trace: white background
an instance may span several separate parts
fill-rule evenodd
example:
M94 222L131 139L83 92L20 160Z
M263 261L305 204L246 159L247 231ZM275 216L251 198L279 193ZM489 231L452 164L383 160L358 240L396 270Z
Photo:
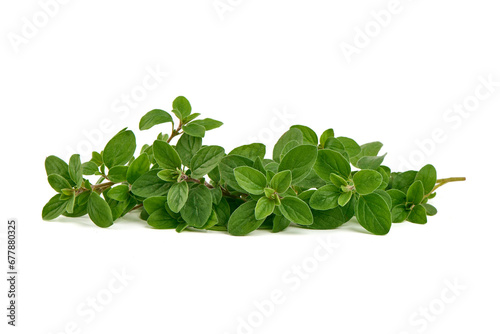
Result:
M230 10L218 13L212 1L72 1L58 5L46 23L39 1L3 1L0 6L1 38L0 86L1 134L1 220L13 217L19 219L19 326L7 333L347 333L497 333L500 295L498 201L496 197L499 131L500 59L498 4L490 0L460 1L402 0L381 28L371 13L393 8L389 1L305 1L221 0ZM428 162L437 166L439 177L466 176L468 182L443 186L434 202L440 212L423 227L409 223L394 225L389 235L381 237L365 233L353 222L331 232L290 229L278 235L263 231L239 238L216 232L185 232L151 230L134 215L118 221L110 229L98 229L87 218L41 221L41 208L54 193L45 180L44 158L52 153L66 159L77 151L88 161L90 149L101 150L108 139L125 126L137 132L139 118L152 108L169 109L173 98L183 94L192 102L193 111L223 121L225 126L206 135L205 144L221 144L228 150L254 140L272 145L286 128L295 123L309 125L319 133L328 127L361 143L377 140L385 142L386 163L395 170L420 167ZM314 257L316 248L333 238L339 244L332 254L321 252L321 261ZM1 281L2 329L6 326L6 280ZM150 84L145 91L141 86L150 71L169 72ZM139 144L151 142L161 127L137 135ZM106 304L92 316L87 301L96 297ZM120 285L112 277L123 270L133 278ZM124 109L123 96L147 92ZM289 271L294 265L311 272L305 278ZM461 115L449 109L466 103L471 111ZM283 294L278 305L265 302L278 290ZM356 47L356 53L346 58L341 47ZM497 83L489 92L481 82L488 78ZM27 20L40 26L30 36ZM372 29L367 41L358 32L366 28ZM5 223L2 227L2 251L5 255ZM447 288L451 283L461 286L455 293ZM255 303L267 305L268 312L261 312Z

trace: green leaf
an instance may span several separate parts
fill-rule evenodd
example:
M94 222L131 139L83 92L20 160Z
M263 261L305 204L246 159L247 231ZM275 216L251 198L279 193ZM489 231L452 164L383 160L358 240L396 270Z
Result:
M108 205L111 211L113 221L117 219L122 216L127 204L128 203L124 202L117 201L108 197L106 198L105 198Z
M87 207L88 214L91 220L98 226L103 228L111 226L113 223L113 218L111 210L107 202L96 193L92 192L90 195L88 202Z
M135 198L129 196L126 200L122 201L118 201L110 198L108 197L106 200L112 212L113 221L123 216L130 211L133 207L137 205L137 200L136 202Z
M316 190L317 189L310 189L303 192L299 193L298 197L302 200L308 204L310 200L310 199Z
M50 174L48 177L48 181L50 185L53 189L59 193L61 193L62 189L72 188L71 187L70 183L62 176L57 174Z
M379 194L386 202L386 203L391 210L392 206L392 200L391 196L384 190L378 189L374 191L374 193Z
M217 146L206 146L199 150L193 157L190 164L191 170L191 177L196 179L202 177L207 174L214 169L225 156L224 148Z
M182 162L185 166L191 167L190 163L193 156L201 149L202 145L202 139L198 137L194 137L186 133L182 134L177 143L175 148L181 158Z
M213 207L217 215L218 221L218 225L221 225L226 226L228 221L231 214L230 206L229 205L226 199L226 198L223 197L219 203L219 204L214 205Z
M330 128L330 129L325 130L321 135L320 138L320 147L324 147L328 138L333 138L334 136L334 130Z
M354 166L359 167L358 165L358 161L363 157L368 156L373 156L371 157L377 156L383 145L381 142L372 142L360 146L360 150L361 149L360 153L355 156L351 157L350 161Z
M438 211L437 210L433 205L429 204L425 203L427 204L422 204L422 205L425 209L428 216L432 216L436 215Z
M118 165L124 165L132 158L136 148L136 140L135 136L133 132L129 130L125 130L118 133L107 143L105 147L102 155L104 163L106 167L111 168Z
M56 174L61 176L67 180L70 181L71 179L69 173L69 168L68 164L61 159L57 157L52 155L52 156L47 157L45 161L45 167L47 175L48 176L52 174Z
M303 135L300 129L292 128L283 134L279 139L275 145L273 149L273 160L277 162L280 162L280 157L283 149L290 141L294 140L301 144L303 143Z
M87 203L91 193L91 191L84 191L84 192L79 194L76 198L76 203L79 205L83 205Z
M356 211L356 216L360 225L370 232L377 235L384 235L388 233L390 229L392 221L391 213L389 207L383 197L376 193L360 196L357 202Z
M292 180L292 172L289 170L285 170L278 173L273 176L270 182L270 186L278 193L283 193L290 187Z
M232 235L238 236L242 236L247 234L257 229L261 226L265 219L257 220L255 216L256 201L250 201L245 203L240 206L232 213L228 222L228 232Z
M392 207L394 207L397 205L404 205L406 202L406 194L403 192L399 190L395 189L391 189L386 192L391 196L392 202Z
M294 184L297 187L304 188L302 189L319 188L327 183L316 174L313 168L308 175L302 180L301 181Z
M266 152L266 147L264 144L258 143L253 143L251 144L245 145L237 147L231 151L230 151L228 155L236 155L245 157L253 161L254 161L259 157L263 160Z
M339 206L333 209L321 211L322 210L311 210L313 215L313 219L314 221L312 225L306 226L306 228L313 229L323 230L328 229L333 229L337 228L342 225L348 221L353 217L354 213L354 201L351 201L344 207Z
M66 208L67 202L67 201L59 199L61 195L57 194L51 198L46 204L43 208L42 213L42 219L45 220L51 220L56 218L62 214L63 214Z
M293 140L289 142L283 147L280 157L280 160L282 160L285 155L292 149L300 145L298 141L294 140Z
M74 190L72 189L62 189L60 198L67 201L68 200L73 196L74 192Z
M437 178L437 173L435 167L432 165L428 164L421 168L419 172L417 174L415 178L416 181L421 181L423 185L425 194L429 194L434 188L436 184Z
M316 146L308 145L301 145L292 149L284 156L279 165L278 170L280 172L286 170L290 170L292 174L292 183L295 184L306 178L311 171L316 161L318 155L318 151Z
M81 162L80 155L79 154L75 154L71 156L68 169L70 177L75 183L79 188L83 181L83 170Z
M412 209L407 219L410 222L418 224L426 224L427 222L427 213L425 208L421 205L417 205L412 208Z
M163 110L159 109L154 109L145 114L141 119L139 125L139 129L142 130L150 129L152 127L156 125L168 122L173 123L173 120L170 114Z
M188 229L188 224L183 222L184 223L179 223L175 230L176 230L176 232L180 233L186 229L187 227Z
M343 144L337 139L333 137L331 137L327 139L324 145L325 150L326 149L329 149L340 152L341 153L345 152L345 148Z
M318 137L316 133L310 128L306 126L300 125L294 125L290 128L295 128L300 130L302 132L303 136L303 142L304 144L308 144L316 146L318 145Z
M416 177L417 173L417 171L407 171L402 173L398 173L393 176L392 188L400 190L405 193L409 190L408 189L413 183Z
M319 210L327 210L332 209L338 206L338 201L339 197L342 193L340 192L339 188L334 185L325 185L314 192L309 200L309 204L312 209Z
M75 204L75 194L76 193L72 192L69 199L67 200L66 211L68 214L72 214L74 210Z
M380 166L378 170L380 169L384 171L387 175L389 178L391 174L391 169L387 166L383 165L381 166Z
M290 224L291 222L286 217L279 215L275 215L273 219L273 225L272 232L275 233L280 232L287 228Z
M223 125L223 122L218 121L210 118L204 118L206 119L196 120L191 122L191 124L195 124L200 125L204 127L206 131L218 128Z
M112 188L107 192L107 196L117 201L126 201L129 197L129 186L124 184L116 186Z
M424 187L422 181L418 180L417 179L409 188L407 194L407 201L412 204L417 205L421 203L424 197Z
M208 220L204 226L201 228L205 229L209 229L218 224L219 222L219 220L216 212L213 208L212 210Z
M383 179L383 180L380 186L379 185L379 189L385 190L388 186L390 181L390 170L389 173L385 167L384 169L382 165L375 170L378 172L382 175Z
M364 195L369 194L376 190L380 185L382 183L383 179L382 175L376 171L367 169L368 170L361 170L355 173L353 177L353 181L356 188L356 190L359 194Z
M276 162L272 161L268 163L267 164L264 160L264 166L266 171L272 171L273 173L277 173L278 171L279 164Z
M346 152L348 153L349 157L353 157L357 155L361 152L361 148L357 143L357 142L350 138L344 137L337 137L337 140L341 142L343 145Z
M212 198L211 194L209 190L206 186L202 185L198 185L190 189L187 201L180 211L182 219L189 225L195 227L199 228L203 227L208 220L211 214L212 208Z
M265 175L259 171L251 167L242 166L234 169L234 175L237 182L239 186L250 194L259 195L263 193L266 186L267 181Z
M174 169L172 170L180 169L182 164L180 157L176 150L168 143L160 140L155 140L153 144L153 151L154 157L159 166L164 169Z
M338 204L343 207L344 206L351 200L353 193L352 191L348 191L350 192L345 192L340 195L338 199Z
M219 204L222 198L222 192L220 187L216 186L215 188L209 189L211 193L212 197L212 201L215 205Z
M219 166L216 166L214 169L207 174L208 178L210 179L212 184L222 184L221 175L220 171Z
M156 229L175 229L179 224L179 222L171 216L170 215L164 208L161 208L151 213L147 220L148 225Z
M276 193L274 189L266 187L264 190L264 196L268 198L274 198L275 193Z
M127 171L126 178L126 179L129 184L133 184L139 177L149 171L150 166L150 162L147 153L143 153L137 157L130 165Z
M186 133L192 136L201 138L205 136L206 129L202 126L198 124L193 123L189 123L187 124L182 126L182 130Z
M142 220L147 221L147 220L149 217L150 216L148 212L144 209L140 211L139 218Z
M290 196L286 196L281 200L281 204L279 207L281 213L289 220L297 224L302 225L311 225L313 222L313 218L312 213L309 207L305 202L298 198Z
M179 119L183 120L191 114L192 109L190 104L188 100L183 96L179 96L173 101L172 108L173 108L173 112L177 115Z
M265 168L263 164L263 160L259 157L257 157L253 165L253 169L254 168L258 170L264 174L266 174L266 178L268 176L267 174L268 172ZM270 179L267 180L270 181Z
M108 179L113 182L118 183L127 181L126 180L126 178L129 167L127 166L115 166L110 169L108 173Z
M407 207L403 204L398 204L393 207L391 211L392 221L394 223L399 223L403 222L407 219L410 212L405 208Z
M380 167L385 158L386 154L385 154L381 156L365 156L360 158L357 163L357 167L361 169L371 169L375 170Z
M97 166L101 166L103 163L102 155L99 153L95 151L92 152L92 157L91 161L94 162Z
M219 164L219 168L221 177L224 182L230 187L235 190L239 192L245 192L245 190L239 186L236 180L234 173L234 168L241 166L249 166L249 167L253 166L253 162L249 159L241 156L233 155L228 155L221 160Z
M202 114L198 113L193 113L183 119L183 123L186 124L190 122Z
M172 184L173 183L168 183L160 179L157 175L159 171L158 169L154 169L139 177L132 185L131 192L137 196L143 197L145 198L153 196L161 196L167 194L168 191Z
M93 161L89 161L82 164L82 171L83 175L94 175L97 173L99 173L99 168L97 164Z
M189 187L186 181L184 181L177 183L173 184L168 193L167 198L167 203L169 207L173 212L178 213L182 208L185 204L188 198L189 191Z
M160 209L165 208L166 200L167 202L167 197L165 196L153 196L145 199L143 202L144 209L150 214Z
M268 216L273 213L275 205L274 200L270 199L266 197L261 197L258 201L256 205L255 212L255 218L258 220L264 219Z
M83 204L78 203L78 198L82 195L78 195L80 196L76 197L72 212L70 213L67 211L69 206L71 205L70 202L71 199L67 201L66 210L66 212L61 213L66 217L79 217L83 216L88 213L87 212L87 201ZM91 192L86 192L89 193Z
M168 182L177 182L178 176L179 176L179 172L174 170L166 169L158 172L157 175L161 180Z
M65 195L60 197L69 196L70 196L74 193L74 189L68 188L65 188L61 189L62 196L63 195Z
M333 184L339 188L343 186L347 186L348 184L346 180L342 177L334 173L331 173L330 176L330 180Z
M276 173L272 171L266 170L262 171L255 167L255 163L254 166L254 168L259 170L260 171L264 174L266 175L266 179L268 184L269 184Z
M351 168L349 163L341 153L327 149L319 150L317 159L314 168L319 177L326 181L330 181L330 174L333 173L343 177L344 179L348 179L351 172Z

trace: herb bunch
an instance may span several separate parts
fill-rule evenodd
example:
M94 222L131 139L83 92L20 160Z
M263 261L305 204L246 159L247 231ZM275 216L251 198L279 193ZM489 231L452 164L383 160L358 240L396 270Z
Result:
M219 127L224 123L210 118L198 119L200 114L192 112L190 102L180 95L173 102L172 112L178 120L176 128L171 113L155 108L140 119L139 130L146 130L160 124L171 123L172 128L169 134L160 133L152 145L144 145L136 158L136 139L134 133L126 128L118 132L106 145L102 152L92 152L92 160L82 163L79 154L72 155L68 163L55 156L46 157L45 164L49 184L57 192L42 209L42 219L50 220L62 215L69 217L79 217L87 214L98 227L109 227L119 218L134 210L140 210L140 218L156 229L174 229L178 232L188 229L200 229L226 231L233 235L245 235L257 229L267 229L278 233L291 225L311 229L335 229L355 217L359 224L375 235L386 235L393 224L407 221L418 224L425 224L428 216L434 216L438 210L427 202L436 196L435 190L448 182L466 180L462 178L437 179L436 169L430 164L417 171L394 172L383 164L385 155L379 155L383 143L375 142L359 145L353 139L335 136L333 129L325 130L319 138L313 130L303 125L295 125L282 135L273 148L272 159L265 159L266 146L259 143L240 146L228 153L220 146L201 144L206 132ZM86 176L99 176L94 185ZM174 146L171 141L177 137L177 142Z

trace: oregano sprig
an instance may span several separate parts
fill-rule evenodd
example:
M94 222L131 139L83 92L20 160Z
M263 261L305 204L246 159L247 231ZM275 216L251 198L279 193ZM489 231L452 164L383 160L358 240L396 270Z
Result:
M171 122L169 134L161 132L153 143L144 145L136 155L136 138L132 130L125 128L112 137L101 152L93 152L90 160L83 163L79 154L72 155L68 163L55 156L46 157L45 167L49 184L57 192L42 209L42 218L48 221L62 215L70 217L88 216L98 227L108 227L127 213L137 210L140 218L154 229L174 229L178 232L191 229L226 231L233 235L245 235L257 229L279 232L291 226L313 229L335 229L355 217L361 226L375 235L386 235L393 224L407 221L418 224L426 224L428 216L436 215L437 209L428 202L436 196L436 190L447 183L466 180L462 178L437 179L435 166L426 165L417 171L394 172L383 163L386 154L379 155L383 143L373 142L361 145L349 137L336 137L333 129L327 129L319 136L307 126L295 125L283 134L272 149L272 159L266 158L266 146L258 142L237 147L227 154L222 146L201 144L206 132L222 126L222 122L209 118L199 119L200 113L192 113L192 106L185 97L179 96L173 101L171 113L161 109L150 110L139 121L139 130L146 130ZM91 183L91 177L98 179Z

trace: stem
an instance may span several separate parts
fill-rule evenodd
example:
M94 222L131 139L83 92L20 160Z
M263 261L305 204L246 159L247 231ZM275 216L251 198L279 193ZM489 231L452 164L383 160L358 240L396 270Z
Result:
M435 182L438 183L444 183L453 182L462 181L466 181L466 178L464 177L450 177L452 178L439 179Z
M204 184L207 188L212 189L215 187L211 184L207 182L202 183L200 180L192 178L185 174L183 174L182 173L181 178L187 182L192 182L200 184ZM245 201L247 201L245 199L240 196L232 194L226 189L221 186L219 186L224 196L233 198L237 199L241 199Z
M80 188L76 190L75 195L76 196L77 196L85 191L89 190L98 191L103 191L115 184L114 182L105 182L107 183L95 184L97 185L92 185L92 189L87 189L83 187Z
M182 174L181 177L181 179L186 181L187 182L192 182L200 184L202 184L202 182L200 180L192 178L185 174ZM209 184L208 182L204 182L204 184L207 188L211 189L214 188L213 185Z
M174 131L174 126L172 122L172 132L170 136L169 137L166 142L168 143L176 136L182 133L181 131L182 127L182 122L179 122L179 126Z
M436 181L436 185L435 186L430 193L425 196L426 197L433 193L440 187L448 183L453 182L466 181L466 178L464 177L450 177L452 178L439 179Z
M107 188L115 184L114 182L105 182L107 183L102 183L97 185L93 185L92 188L93 190L97 188L101 188L102 187Z
M133 207L130 211L135 210L144 206L143 205L142 203L140 204L139 204Z

